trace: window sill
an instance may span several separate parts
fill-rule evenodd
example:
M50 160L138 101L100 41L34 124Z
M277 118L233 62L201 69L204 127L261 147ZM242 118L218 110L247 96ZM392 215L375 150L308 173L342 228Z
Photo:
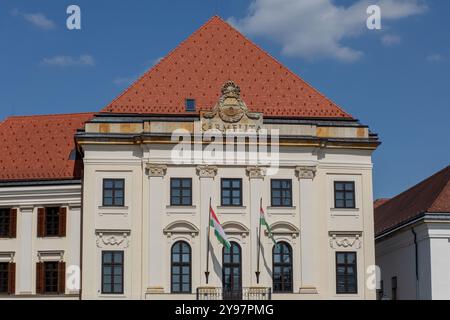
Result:
M192 209L192 210L196 209L196 206L194 205L166 205L166 209Z
M228 206L220 205L222 206L218 206L217 209L221 210L226 209L224 210L229 209L231 210L238 209L244 210L248 207L244 206Z
M269 206L268 205L267 210L295 210L296 208L296 206Z
M101 210L128 210L128 206L99 206L98 209Z
M119 299L126 298L126 295L122 293L120 294L113 294L101 293L100 295L99 293L99 298L103 298L112 299L117 298Z
M39 236L36 238L41 239L63 239L67 237L65 236L40 236L39 238Z

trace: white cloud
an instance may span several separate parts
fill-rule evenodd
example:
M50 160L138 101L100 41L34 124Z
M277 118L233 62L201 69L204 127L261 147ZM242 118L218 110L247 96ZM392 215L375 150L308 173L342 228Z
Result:
M151 66L153 66L159 63L164 57L161 57L157 58L152 61L151 62Z
M444 60L444 58L441 54L437 53L432 53L434 54L430 54L426 57L426 61L429 62L440 62Z
M401 41L401 37L397 35L387 34L381 37L381 41L384 46L393 46L399 44Z
M378 4L381 9L382 23L395 20L424 12L427 8L422 0L358 0L351 5L346 7L337 5L334 0L254 0L250 5L248 15L240 20L232 17L229 21L246 34L266 37L279 43L282 47L282 53L292 56L299 56L307 59L332 58L347 62L355 61L362 56L362 52L345 44L344 41L350 38L359 36L367 31L366 22L368 15L366 11L369 5Z
M48 58L44 58L41 62L43 65L54 66L64 67L77 66L93 66L95 65L95 61L93 57L89 54L85 54L78 57L79 58L70 56L60 55Z
M55 27L55 23L51 20L46 17L43 13L29 13L21 12L17 9L13 9L11 12L11 15L16 16L22 17L25 20L37 27L45 30L49 30L54 28Z
M118 86L127 86L132 84L137 78L127 77L118 77L113 80L113 83Z

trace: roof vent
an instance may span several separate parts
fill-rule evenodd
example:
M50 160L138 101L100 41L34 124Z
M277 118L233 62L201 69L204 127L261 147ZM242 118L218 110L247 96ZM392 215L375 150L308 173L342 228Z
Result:
M195 112L196 110L196 103L195 99L186 99L185 102L185 111L191 112Z

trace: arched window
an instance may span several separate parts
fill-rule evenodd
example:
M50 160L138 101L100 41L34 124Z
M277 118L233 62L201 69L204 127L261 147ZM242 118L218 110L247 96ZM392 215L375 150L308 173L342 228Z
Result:
M191 247L187 242L183 241L179 241L174 243L171 250L171 293L191 293Z
M278 242L273 248L273 292L293 292L293 279L292 256L292 251L291 247L288 243L284 242Z
M223 247L223 280L222 278L223 285L223 298L226 300L238 300L242 298L242 268L241 263L242 259L241 254L241 248L238 243L234 242L230 242L231 246L230 248Z

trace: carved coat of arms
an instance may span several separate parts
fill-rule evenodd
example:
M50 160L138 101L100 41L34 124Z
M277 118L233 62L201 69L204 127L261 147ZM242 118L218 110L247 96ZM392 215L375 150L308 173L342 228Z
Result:
M209 126L205 127L214 127L219 129L217 125L211 125L211 120L215 120L216 123L219 119L223 122L230 124L238 123L242 121L244 125L250 125L255 127L259 126L262 119L262 114L260 113L249 112L248 108L240 96L240 88L232 81L227 81L223 86L221 90L222 95L214 108L210 111L203 112L202 116L205 120L209 120ZM226 125L222 128L227 129Z

